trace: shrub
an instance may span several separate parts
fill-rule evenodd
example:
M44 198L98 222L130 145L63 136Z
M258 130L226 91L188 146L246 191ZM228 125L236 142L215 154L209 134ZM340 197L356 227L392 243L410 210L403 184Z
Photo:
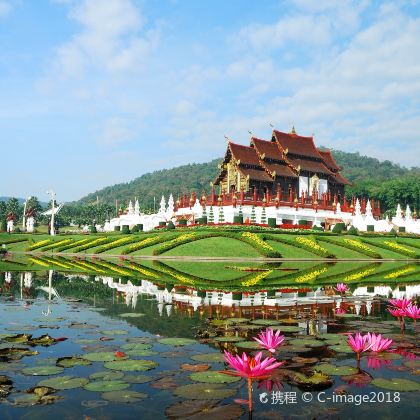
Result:
M389 233L392 235L395 235L396 237L397 233L396 230L393 228L392 228Z
M405 227L401 226L400 226L398 231L400 232L398 233L405 233L406 231Z
M21 233L21 229L18 227L17 226L14 230L15 233Z
M199 220L199 224L206 225L208 220L207 217L208 216L202 216Z
M350 235L358 235L358 230L353 226L351 226L347 232Z
M166 226L166 222L164 221L160 221L159 223L159 227L165 227Z
M149 237L133 244L124 249L121 253L122 255L126 255L147 247L160 243L170 240L173 237L169 238L166 236L159 235L155 236Z
M374 232L374 225L367 225L367 232Z
M5 220L2 220L0 224L0 230L1 232L5 232L7 229L7 224Z
M90 225L89 228L89 232L92 233L97 233L97 229L96 226L92 225Z
M322 227L318 226L314 226L313 225L312 230L317 231L323 231L324 229Z
M114 226L114 231L119 231L117 232L121 231L121 227L119 226Z
M268 218L268 227L272 228L276 228L276 218Z
M298 225L302 226L306 226L308 224L307 220L301 219L303 220L299 220L298 223Z
M134 225L132 229L131 230L132 233L137 233L139 232L139 228L138 225Z
M178 225L182 226L186 226L187 224L187 220L185 219L182 219L178 220Z
M130 230L128 225L123 225L122 228L121 232L123 233L121 234L130 234Z
M167 225L167 230L171 230L175 229L175 226L173 222L171 221L169 221Z
M372 258L378 259L382 259L382 256L370 248L365 244L355 239L345 238L341 241L323 236L318 238L318 240L340 246L349 249L353 250L366 255Z
M345 231L345 223L339 222L340 223L336 223L332 231L334 233L341 233L344 229Z
M242 216L240 215L235 215L233 221L233 223L238 224L243 224L243 214Z

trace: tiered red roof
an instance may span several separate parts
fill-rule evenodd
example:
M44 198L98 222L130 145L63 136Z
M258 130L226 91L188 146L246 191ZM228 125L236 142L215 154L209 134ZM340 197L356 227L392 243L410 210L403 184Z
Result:
M276 177L288 177L297 178L299 175L299 170L325 175L338 184L350 185L352 184L339 173L341 169L334 159L330 150L320 150L315 147L313 137L306 137L297 135L294 130L290 133L285 133L274 129L271 142L253 137L252 136L250 146L240 145L229 141L227 151L224 159L224 163L229 162L232 156L239 163L238 168L242 175L251 179L270 182L274 181L274 172ZM217 179L216 184L226 176L226 168L223 168Z

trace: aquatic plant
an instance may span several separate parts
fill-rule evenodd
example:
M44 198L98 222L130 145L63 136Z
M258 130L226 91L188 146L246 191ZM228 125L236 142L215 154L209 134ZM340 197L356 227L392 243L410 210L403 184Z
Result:
M224 373L230 375L243 377L247 379L248 385L248 406L250 413L252 410L252 381L256 379L266 379L274 369L284 364L284 362L277 362L276 358L268 357L262 360L262 352L258 352L255 357L249 356L245 353L242 353L242 357L238 355L234 356L226 350L225 351L224 359L234 371L221 371Z
M392 345L393 341L392 339L383 338L381 334L376 335L375 333L371 333L369 332L366 334L367 338L367 342L371 345L370 350L373 352L382 352L386 350Z
M347 293L345 292L349 291L349 287L346 284L342 283L337 283L335 290L342 294Z
M347 343L357 355L357 359L359 363L360 361L360 357L361 353L371 349L372 345L372 343L368 341L368 335L363 335L359 333L356 333L354 337L350 334L348 335L348 339Z
M259 344L270 352L275 353L277 347L283 343L285 338L284 335L281 335L281 331L279 329L275 334L271 328L268 328L264 331L260 332L259 336L254 338Z

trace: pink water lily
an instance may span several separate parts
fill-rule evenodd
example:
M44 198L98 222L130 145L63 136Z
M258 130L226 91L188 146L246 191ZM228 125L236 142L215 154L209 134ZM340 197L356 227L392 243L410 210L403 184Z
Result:
M381 334L376 335L375 333L369 333L369 332L366 334L367 338L367 343L370 344L370 350L374 352L382 352L386 350L392 345L393 341L392 339L383 338Z
M284 364L284 362L277 362L275 358L269 357L262 360L262 352L258 352L256 356L254 357L246 355L246 353L242 353L242 358L238 355L234 356L226 350L225 352L224 359L234 370L234 372L230 371L221 371L223 373L235 376L240 376L246 378L248 383L248 406L250 413L252 410L252 379L266 379L274 369Z
M403 312L404 316L408 317L414 320L419 319L420 317L420 308L415 305L410 305L403 309Z
M380 358L374 357L368 357L367 362L367 364L368 368L373 369L379 369L385 366L391 366L392 364L392 360L378 359Z
M349 287L346 284L342 283L337 283L335 288L339 293L343 294L349 291Z
M403 298L401 299L390 299L389 298L388 303L395 308L402 309L404 309L411 304L411 300L410 300Z
M254 340L258 342L259 344L270 352L273 353L275 352L277 347L281 345L284 341L285 338L284 335L281 335L281 331L279 330L274 334L273 330L271 328L267 328L265 332L263 330L258 336L258 338L254 336Z
M404 316L405 314L403 309L395 308L387 308L387 309L391 315L392 315L399 318L400 317Z
M227 351L225 352L224 360L237 372L228 372L232 375L237 376L241 376L245 378L259 378L264 377L270 374L272 370L284 364L284 362L277 362L275 358L269 357L261 360L262 356L262 352L258 352L256 356L254 357L246 355L246 353L242 353L242 358L238 355L234 356Z
M371 349L372 345L372 344L367 341L368 337L367 335L363 335L359 333L356 333L354 337L353 336L349 334L347 343L353 350L353 351L357 353L357 358L359 362L360 360L360 355L361 353Z

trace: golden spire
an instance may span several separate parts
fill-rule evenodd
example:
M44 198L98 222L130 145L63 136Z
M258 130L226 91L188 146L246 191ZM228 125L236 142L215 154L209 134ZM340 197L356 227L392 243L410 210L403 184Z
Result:
M290 134L296 135L296 133L294 125L293 124L292 129Z

